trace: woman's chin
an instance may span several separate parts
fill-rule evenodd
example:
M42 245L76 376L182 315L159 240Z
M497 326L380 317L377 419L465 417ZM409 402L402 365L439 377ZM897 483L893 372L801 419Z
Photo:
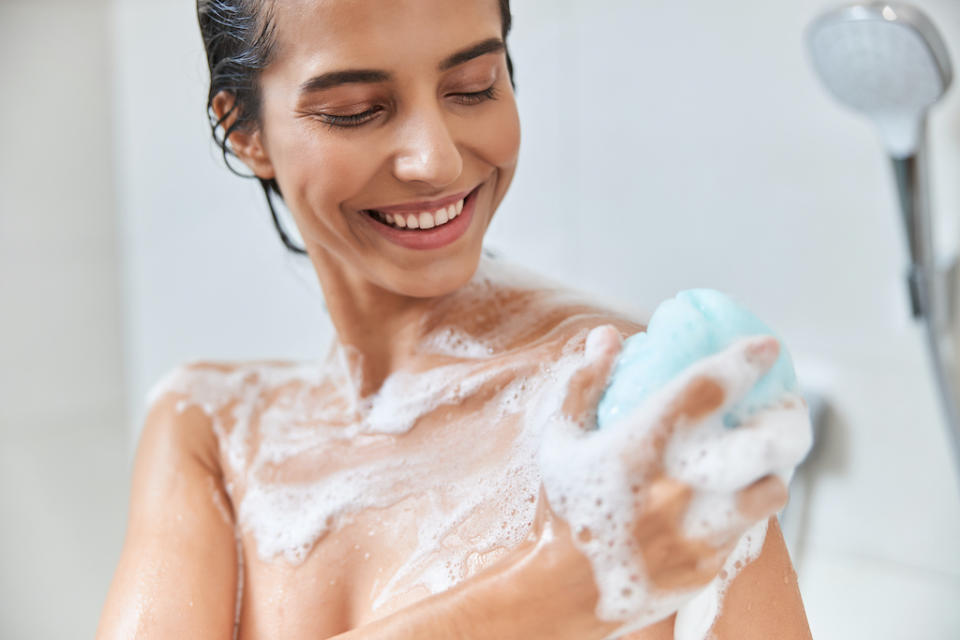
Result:
M458 290L471 280L478 268L481 252L477 251L468 255L459 255L452 259L438 259L435 263L414 269L392 269L389 277L384 279L388 288L399 294L419 298L429 298L445 296Z

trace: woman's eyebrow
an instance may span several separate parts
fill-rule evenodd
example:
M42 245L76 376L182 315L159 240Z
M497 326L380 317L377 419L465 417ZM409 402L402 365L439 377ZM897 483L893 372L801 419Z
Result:
M486 54L498 52L505 50L505 43L499 38L490 38L470 46L451 55L440 63L437 70L444 71L464 63L472 59Z
M318 91L343 84L358 83L373 84L387 81L392 78L392 74L379 70L345 70L328 72L314 77L302 83L299 90L300 94Z
M353 83L370 84L385 82L392 79L392 74L386 71L373 69L358 69L333 71L316 76L302 83L299 89L300 94L318 91L340 85ZM438 66L438 70L445 71L480 56L505 50L505 43L499 38L491 38L470 46L451 55L443 60Z

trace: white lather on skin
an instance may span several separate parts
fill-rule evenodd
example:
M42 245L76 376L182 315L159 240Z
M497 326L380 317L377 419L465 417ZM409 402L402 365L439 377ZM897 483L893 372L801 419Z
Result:
M179 411L198 406L210 417L231 480L227 487L242 533L254 541L260 559L301 563L321 538L351 523L362 513L403 503L415 511L416 544L406 561L378 583L373 610L418 587L436 594L465 579L530 535L542 483L556 509L573 527L590 525L595 543L577 544L592 563L600 594L597 616L642 627L680 608L676 638L701 638L718 613L721 594L734 575L762 548L765 529L758 525L744 537L724 571L702 594L681 592L654 597L630 552L631 493L617 454L627 436L612 429L583 438L557 418L571 375L585 363L586 329L567 341L561 357L521 371L505 357L497 336L469 336L453 325L432 330L421 346L424 352L448 355L450 363L424 372L398 371L387 378L376 394L357 400L355 372L346 364L358 355L335 345L325 361L297 364L250 364L226 368L198 364L175 370L153 390L152 397L177 393ZM444 419L449 408L469 400L499 378L510 381L459 422ZM488 263L470 284L480 296L503 273ZM429 447L397 446L410 439L426 437ZM512 321L521 328L532 319L519 313ZM711 505L698 504L698 509L707 514Z

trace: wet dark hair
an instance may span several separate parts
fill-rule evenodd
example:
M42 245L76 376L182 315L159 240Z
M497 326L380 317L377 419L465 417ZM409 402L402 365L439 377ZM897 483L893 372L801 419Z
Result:
M275 46L275 25L272 14L274 0L197 0L197 17L206 53L210 76L207 111L214 140L220 148L228 168L239 176L250 177L233 169L228 156L235 155L227 142L234 131L252 131L259 125L261 99L258 74L270 64ZM273 222L284 245L294 253L305 254L305 250L294 243L280 222L272 198L273 194L282 199L282 194L275 179L257 178L261 184ZM224 90L235 98L228 111L218 119L213 109L214 98ZM502 37L505 43L512 24L509 0L499 0L502 22ZM512 61L507 50L506 61L511 85L515 87ZM235 113L237 118L224 130L223 124Z

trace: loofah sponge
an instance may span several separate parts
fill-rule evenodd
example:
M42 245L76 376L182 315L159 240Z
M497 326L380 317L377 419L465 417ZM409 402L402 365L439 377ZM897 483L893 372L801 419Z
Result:
M612 425L621 417L630 413L650 395L699 359L717 353L740 338L755 335L775 335L762 321L721 292L709 289L684 290L658 306L645 332L630 337L625 341L611 377L611 381L598 406L598 428ZM781 341L779 358L772 368L759 380L750 393L724 415L724 424L732 428L756 410L773 403L786 392L796 392L798 387L791 357Z

